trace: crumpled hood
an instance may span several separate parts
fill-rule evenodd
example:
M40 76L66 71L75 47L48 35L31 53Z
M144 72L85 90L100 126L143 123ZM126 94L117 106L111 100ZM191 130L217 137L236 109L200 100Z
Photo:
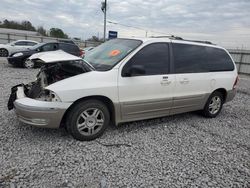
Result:
M44 63L51 63L63 61L64 61L81 60L82 58L72 55L61 50L56 50L58 51L42 52L34 54L28 58L30 59L28 60L41 60L43 64Z

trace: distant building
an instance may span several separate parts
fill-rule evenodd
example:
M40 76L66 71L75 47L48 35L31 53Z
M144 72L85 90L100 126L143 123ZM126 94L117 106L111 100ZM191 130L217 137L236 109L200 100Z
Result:
M2 33L15 34L19 34L33 36L37 36L41 35L37 32L33 31L19 30L14 29L0 28L0 33L4 34Z

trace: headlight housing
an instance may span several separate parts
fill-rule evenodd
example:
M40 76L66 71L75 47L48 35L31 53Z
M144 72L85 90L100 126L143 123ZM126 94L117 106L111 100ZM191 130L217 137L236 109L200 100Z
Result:
M16 53L12 56L15 57L23 56L23 53L21 52L17 53Z
M43 90L40 95L37 99L38 100L52 102L61 102L61 100L55 92L51 91L46 89L47 90Z

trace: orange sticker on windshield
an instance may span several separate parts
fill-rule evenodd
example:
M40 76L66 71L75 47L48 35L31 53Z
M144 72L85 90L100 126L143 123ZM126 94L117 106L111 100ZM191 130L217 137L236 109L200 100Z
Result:
M120 50L113 50L109 53L110 54L108 55L113 57L119 55L121 53Z

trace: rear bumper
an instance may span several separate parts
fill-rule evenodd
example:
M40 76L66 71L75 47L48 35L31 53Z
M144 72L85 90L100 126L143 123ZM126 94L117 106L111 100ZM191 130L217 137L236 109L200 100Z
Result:
M233 90L228 90L227 93L226 101L224 102L228 102L232 100L233 100L234 96L235 98L236 93L236 89L231 89Z
M62 119L65 112L71 104L72 103L55 102L51 102L41 101L33 99L26 97L23 94L23 97L17 96L17 98L14 103L15 111L17 116L20 121L30 125L46 128L59 128Z

